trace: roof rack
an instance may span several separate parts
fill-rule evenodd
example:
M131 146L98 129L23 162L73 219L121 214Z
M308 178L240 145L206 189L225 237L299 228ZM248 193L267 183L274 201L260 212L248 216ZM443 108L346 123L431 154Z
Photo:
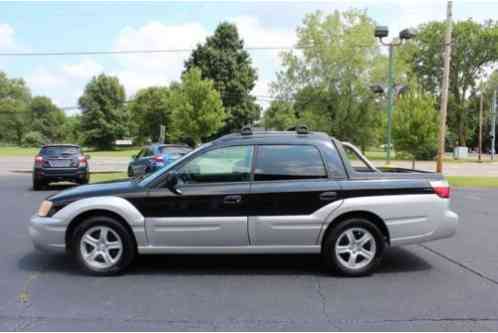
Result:
M240 133L242 136L246 136L251 135L253 134L252 129L250 126L245 126L241 129Z
M293 127L286 129L289 131L296 131L298 135L299 134L307 134L309 133L308 129L306 125L297 125Z

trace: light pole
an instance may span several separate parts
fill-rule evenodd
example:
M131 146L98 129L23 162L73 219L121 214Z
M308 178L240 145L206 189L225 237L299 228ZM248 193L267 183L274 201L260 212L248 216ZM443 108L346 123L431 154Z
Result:
M387 93L388 97L387 110L387 125L385 138L386 156L386 164L390 164L390 154L392 147L391 130L392 132L392 114L394 110L394 47L401 45L404 40L414 38L416 33L413 29L404 29L399 34L399 39L394 39L390 42L387 43L383 41L383 38L388 36L389 31L387 26L376 26L374 35L380 40L381 44L388 47L388 80Z

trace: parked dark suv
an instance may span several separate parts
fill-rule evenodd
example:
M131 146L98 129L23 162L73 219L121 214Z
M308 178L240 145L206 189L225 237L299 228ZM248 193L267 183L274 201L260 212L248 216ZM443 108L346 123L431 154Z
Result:
M75 182L79 184L87 184L89 180L89 171L88 162L89 156L83 155L78 145L60 144L55 144L51 145L44 145L35 157L33 172L33 190L40 190L51 182L64 181L68 181Z

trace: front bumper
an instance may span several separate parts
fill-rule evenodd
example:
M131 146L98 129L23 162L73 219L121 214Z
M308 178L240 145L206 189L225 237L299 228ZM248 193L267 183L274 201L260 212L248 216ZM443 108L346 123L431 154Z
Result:
M29 227L29 233L34 245L34 247L41 251L53 253L64 253L66 249L65 240L66 226L60 220L50 217L41 217L37 215L33 215L30 220Z

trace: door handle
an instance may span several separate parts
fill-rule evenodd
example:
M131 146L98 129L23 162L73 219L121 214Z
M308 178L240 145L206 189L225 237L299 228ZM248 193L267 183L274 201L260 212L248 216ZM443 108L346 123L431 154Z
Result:
M225 197L224 198L224 204L231 204L229 205L239 204L241 202L242 198L240 195L230 195Z
M320 194L320 200L323 201L332 201L336 199L337 197L337 192L324 192Z

